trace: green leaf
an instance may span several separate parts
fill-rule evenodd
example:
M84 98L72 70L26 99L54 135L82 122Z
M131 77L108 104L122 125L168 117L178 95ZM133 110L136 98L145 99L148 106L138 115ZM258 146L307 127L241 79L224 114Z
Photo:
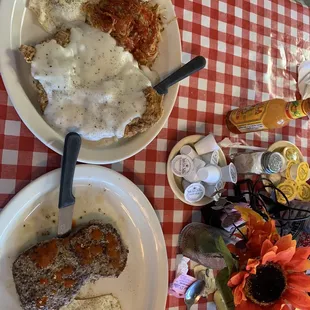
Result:
M222 255L226 263L228 269L229 275L229 277L232 273L232 272L237 270L238 269L238 265L237 261L233 258L224 241L222 237L219 237L219 238L215 240L216 247L218 252Z
M295 0L295 2L303 4L307 6L310 6L310 0Z
M209 232L205 231L204 231L197 236L196 243L198 247L199 252L206 253L217 253L219 252L217 247L216 244L215 240Z
M230 277L230 273L228 268L226 267L219 272L215 279L217 288L220 292L224 300L228 310L232 310L235 309L234 302L234 300L231 288L227 285L228 281Z

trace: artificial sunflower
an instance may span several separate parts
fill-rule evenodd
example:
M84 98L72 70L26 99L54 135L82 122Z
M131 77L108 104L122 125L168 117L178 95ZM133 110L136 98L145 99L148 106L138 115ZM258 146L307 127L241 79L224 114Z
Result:
M296 241L292 239L292 235L286 235L274 243L267 239L263 242L260 252L260 258L248 259L245 270L233 275L227 284L233 289L234 299L236 310L283 310L290 309L288 305L304 310L310 310L310 297L307 292L310 292L310 276L303 273L310 268L310 260L307 259L310 255L310 247L296 248Z
M246 241L243 240L235 245L228 245L230 252L238 256L239 260L239 264L241 268L246 264L249 258L254 258L260 256L260 250L265 240L269 240L274 244L280 237L277 232L274 220L270 220L266 222L260 216L250 213L250 211L254 213L255 212L251 210L247 210L247 221L245 229ZM236 234L237 236L242 238L243 236ZM241 210L240 208L237 210Z

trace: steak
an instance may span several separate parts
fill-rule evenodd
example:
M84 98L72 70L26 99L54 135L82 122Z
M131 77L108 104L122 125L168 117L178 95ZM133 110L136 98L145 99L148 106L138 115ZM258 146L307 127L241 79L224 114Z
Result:
M24 310L31 310L35 309L48 310L58 310L63 306L69 304L78 293L83 285L90 281L94 281L102 277L118 277L124 269L126 265L128 252L115 228L110 224L105 224L95 221L80 229L66 238L55 238L38 244L27 250L19 256L13 264L13 276L17 292L20 298L21 305Z
M134 119L125 127L124 136L126 138L132 137L139 133L145 132L146 131L159 121L163 114L163 96L159 95L152 87L147 87L144 91L145 96L146 100L146 109L142 116ZM38 80L34 80L34 85L38 94L38 100L43 114L45 109L48 104L48 98L46 93L42 85ZM70 43L70 29L69 29L59 31L50 39L54 39L60 46L65 47ZM27 63L31 63L36 55L36 48L32 46L28 45L22 45L19 49L24 58ZM51 40L46 40L43 42L47 42Z

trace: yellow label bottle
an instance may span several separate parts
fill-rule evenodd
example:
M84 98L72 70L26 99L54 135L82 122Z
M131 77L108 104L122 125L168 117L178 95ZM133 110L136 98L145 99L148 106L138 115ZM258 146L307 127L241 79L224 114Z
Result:
M229 112L226 116L226 122L228 129L232 132L237 134L271 129L280 128L286 126L291 120L307 116L310 112L310 99L293 101L294 102L287 102L282 99L272 99L249 107L236 109Z

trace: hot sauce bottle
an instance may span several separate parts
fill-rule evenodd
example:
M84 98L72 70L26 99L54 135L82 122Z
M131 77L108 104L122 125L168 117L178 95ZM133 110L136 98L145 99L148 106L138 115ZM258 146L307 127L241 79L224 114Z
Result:
M281 128L289 124L289 121L307 116L310 112L310 98L305 100L298 100L291 102L287 102L282 99L273 99L248 107L236 109L229 112L226 116L226 125L230 131L237 134L260 131L272 129Z

